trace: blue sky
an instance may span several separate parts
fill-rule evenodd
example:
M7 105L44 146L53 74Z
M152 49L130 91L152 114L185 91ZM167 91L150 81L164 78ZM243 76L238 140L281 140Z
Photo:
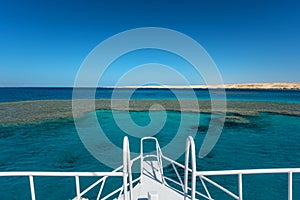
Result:
M220 0L204 1L147 1L143 0L129 1L40 1L3 1L0 4L0 86L72 86L81 63L93 48L108 37L129 29L148 26L169 28L183 33L193 38L203 46L213 59L218 67L225 83L270 82L300 82L300 4L296 1L257 1L253 0L245 1ZM111 69L103 80L103 85L111 85L119 71L124 71L122 62L120 65ZM191 69L182 66L182 70L188 76L193 74ZM137 54L141 63L152 60L148 58L142 58L144 54ZM166 56L164 61L172 63L172 56ZM173 85L177 83L171 77L167 77ZM188 77L194 80L194 84L198 83L195 77Z

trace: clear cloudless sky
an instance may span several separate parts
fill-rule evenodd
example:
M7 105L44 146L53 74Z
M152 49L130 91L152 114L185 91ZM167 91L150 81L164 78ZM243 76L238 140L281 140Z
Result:
M225 83L274 82L300 82L300 1L254 0L210 0L188 1L163 0L103 1L76 0L68 1L54 0L46 1L0 0L0 86L72 86L78 70L82 62L92 49L102 41L113 35L129 29L141 27L161 27L173 29L181 32L191 37L201 44L211 56L218 67ZM107 77L117 74L118 66L109 71ZM109 79L103 81L103 85L113 84Z

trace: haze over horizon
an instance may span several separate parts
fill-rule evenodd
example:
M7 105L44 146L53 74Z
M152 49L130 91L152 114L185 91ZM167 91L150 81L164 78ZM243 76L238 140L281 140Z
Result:
M36 87L72 87L81 64L89 53L101 42L108 38L125 30L142 27L161 27L176 30L192 38L202 45L215 62L219 70L225 84L242 83L283 82L300 82L300 12L300 2L291 0L287 1L223 1L219 0L209 1L108 1L36 1L25 1L17 0L0 2L0 87L21 87L25 86ZM203 84L203 79L195 73L191 66L182 59L163 51L148 50L134 52L116 60L102 78L100 86L114 85L123 73L138 65L146 63L162 63L172 67L182 74L188 77L193 85ZM182 83L166 74L159 74L150 71L148 75L165 77L167 82L174 85L181 85ZM132 79L124 85L134 85L136 80ZM144 74L137 74L134 79L142 79Z

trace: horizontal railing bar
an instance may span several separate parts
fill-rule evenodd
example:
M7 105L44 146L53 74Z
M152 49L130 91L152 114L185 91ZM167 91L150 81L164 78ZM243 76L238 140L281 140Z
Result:
M0 172L0 177L3 176L55 176L64 177L85 176L123 176L123 172L35 172L26 171L22 172Z
M196 176L206 176L225 175L233 175L244 174L242 175L251 174L268 174L283 173L287 173L291 172L296 173L300 173L300 168L275 168L273 169L255 169L237 170L229 170L211 171L198 171L196 172Z
M35 172L26 171L22 172L0 172L0 176L123 176L123 172ZM210 171L197 171L196 174L198 176L202 175L206 176L219 175L233 175L244 174L242 175L249 174L254 174L283 173L287 173L291 172L296 173L300 173L300 168L276 168L272 169L258 169L236 170L232 170ZM174 162L172 163L176 164L178 163Z

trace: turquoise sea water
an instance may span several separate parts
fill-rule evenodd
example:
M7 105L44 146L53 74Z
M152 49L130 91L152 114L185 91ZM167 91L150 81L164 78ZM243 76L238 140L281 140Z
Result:
M226 122L220 138L213 150L203 159L197 158L197 170L244 169L259 168L300 167L300 118L296 116L281 115L265 113L261 113L257 116L244 116L243 120L248 123L229 120ZM54 120L35 124L4 126L0 126L0 171L110 171L111 169L93 157L85 148L77 134L73 120ZM287 199L287 174L267 175L244 176L244 199ZM74 178L35 178L37 199L72 199L75 195L75 183ZM70 99L70 89L30 89L26 88L23 92L26 96L22 98L14 91L19 89L0 89L2 101L16 101L32 99ZM258 101L300 102L300 91L268 91L234 90L231 95L244 100L253 98ZM0 199L30 199L28 179L16 177L10 178L0 177ZM113 119L112 112L108 111L97 111L98 119L106 135L113 143L121 148L123 138L126 134L118 127ZM156 135L162 147L167 146L175 135L179 125L180 119L182 113L178 112L168 111L166 124L162 130ZM200 114L200 120L199 124L189 124L184 130L185 135L196 130L195 142L196 146L196 152L198 152L206 132L210 119L210 114ZM150 123L149 112L131 112L132 119L142 127ZM165 97L175 98L167 95L165 90L153 92L145 91L135 95L142 99L155 96L156 99ZM214 179L236 192L237 177L230 176ZM300 199L300 174L294 174L294 199ZM139 152L139 146L138 139L129 135L130 144L133 152ZM108 192L111 186L116 184L120 179L116 178L108 182L104 192ZM231 199L216 190L214 199ZM82 178L82 188L96 179L90 178ZM119 111L115 113L126 123L125 112ZM114 155L114 161L119 160L121 165L122 155ZM92 199L97 195L96 190L86 196ZM163 116L163 111L155 111L155 117ZM98 146L100 151L105 151L105 143ZM185 139L177 147L184 149ZM82 119L89 120L88 112ZM184 113L188 115L199 115L198 113ZM183 156L177 160L183 163ZM170 171L168 165L164 171ZM202 98L208 98L204 94ZM57 92L57 98L54 97Z

